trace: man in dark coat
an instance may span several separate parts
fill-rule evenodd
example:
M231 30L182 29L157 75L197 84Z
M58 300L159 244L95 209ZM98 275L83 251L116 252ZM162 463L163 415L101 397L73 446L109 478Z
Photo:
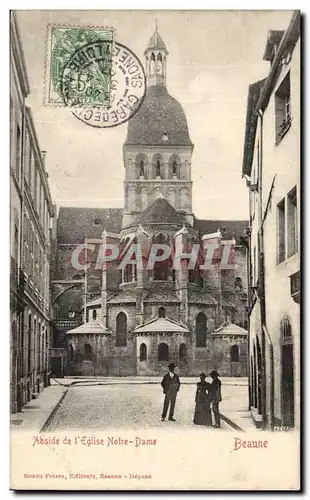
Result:
M219 404L222 400L221 391L221 382L218 377L219 375L216 370L212 370L210 374L212 381L208 388L208 399L211 401L212 405L212 409L214 416L215 423L214 427L216 428L220 428L220 419Z
M175 367L173 363L168 364L169 371L163 378L161 385L163 389L165 396L162 415L162 421L164 421L166 417L168 409L170 403L169 418L167 418L171 421L175 421L174 417L174 411L177 393L180 387L180 380L178 375L174 373Z

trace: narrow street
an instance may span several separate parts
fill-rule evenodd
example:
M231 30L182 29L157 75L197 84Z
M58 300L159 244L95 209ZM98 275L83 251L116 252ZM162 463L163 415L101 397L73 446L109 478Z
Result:
M163 393L159 384L130 384L125 382L109 385L79 385L70 387L64 400L52 419L48 428L48 432L71 430L79 428L89 431L122 428L130 429L145 428L145 429L159 427L164 428L168 426L196 428L192 421L194 412L195 384L183 384L178 395L175 412L176 422L161 422L161 414L163 402ZM235 411L241 412L246 411L247 393L247 386L237 386L223 385L223 401L220 408L221 412L229 418L231 413ZM228 431L233 430L223 420L222 424L223 430ZM219 432L214 429L209 429L213 432Z

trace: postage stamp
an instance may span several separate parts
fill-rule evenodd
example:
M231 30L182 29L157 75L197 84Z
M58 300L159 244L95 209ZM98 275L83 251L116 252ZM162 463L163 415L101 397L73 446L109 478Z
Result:
M77 118L89 125L100 128L113 127L126 122L138 109L143 99L146 88L146 79L143 67L137 56L127 47L115 41L115 32L113 28L86 28L60 27L50 26L48 40L46 78L46 105L67 106Z

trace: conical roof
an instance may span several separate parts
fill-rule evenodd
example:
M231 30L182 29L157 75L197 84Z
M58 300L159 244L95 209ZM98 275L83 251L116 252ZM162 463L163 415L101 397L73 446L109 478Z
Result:
M189 225L183 215L176 211L174 207L163 197L159 197L151 204L140 214L136 217L130 225L135 226L140 224L143 225L155 224L162 223L178 225Z
M148 44L146 51L145 49L145 54L150 50L163 50L168 54L167 48L164 42L157 29L156 29L154 33L151 37Z
M138 334L145 333L152 333L156 334L162 332L168 332L188 334L190 333L188 329L183 325L169 318L156 318L145 323L135 328L134 333Z
M111 332L106 328L105 328L102 324L95 320L92 320L77 327L71 330L67 331L68 336L69 335L102 335Z
M212 335L231 336L239 336L237 335L246 336L248 333L248 331L241 327L233 323L228 323L223 325L219 328L215 330L214 331Z

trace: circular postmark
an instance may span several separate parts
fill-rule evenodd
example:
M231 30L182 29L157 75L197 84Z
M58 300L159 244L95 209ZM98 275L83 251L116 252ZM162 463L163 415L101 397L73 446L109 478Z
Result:
M146 89L146 79L143 67L139 59L132 51L122 44L108 40L96 40L79 47L71 56L67 63L63 67L61 82L61 90L64 104L69 107L74 115L83 122L94 127L101 128L115 127L129 120L141 105Z

